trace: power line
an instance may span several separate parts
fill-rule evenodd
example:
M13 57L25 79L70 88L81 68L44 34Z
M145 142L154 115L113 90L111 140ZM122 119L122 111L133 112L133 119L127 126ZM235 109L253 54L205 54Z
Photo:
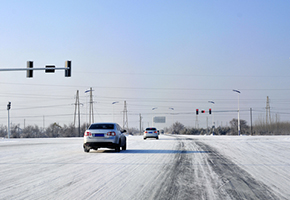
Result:
M130 87L102 86L96 85L98 86L93 86L94 88L113 89L123 89L142 90L169 90L188 91L230 91L233 89L229 88L169 88L149 87ZM67 87L71 88L80 87L87 87L87 85L67 85L47 84L36 84L38 85L32 84L22 83L0 82L0 84L17 85L25 86L24 85L30 86L41 87L46 86L51 88L52 87L58 87L58 88L62 87L67 88ZM265 88L242 88L239 90L248 91L289 91L290 89L290 88L271 88L273 89Z

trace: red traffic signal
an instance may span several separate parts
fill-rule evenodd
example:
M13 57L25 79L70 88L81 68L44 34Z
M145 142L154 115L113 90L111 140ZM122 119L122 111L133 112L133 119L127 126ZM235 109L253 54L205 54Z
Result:
M199 110L197 108L196 110L196 115L198 115L199 114Z
M212 114L212 110L210 108L209 110L209 114Z
M202 110L201 113L205 113L205 110Z

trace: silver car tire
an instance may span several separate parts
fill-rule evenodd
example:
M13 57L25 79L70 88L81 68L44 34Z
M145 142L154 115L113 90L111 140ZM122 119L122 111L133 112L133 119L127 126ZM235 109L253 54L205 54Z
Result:
M127 146L126 141L123 147L122 145L122 150L126 150Z
M84 152L89 153L90 152L90 148L86 147L84 147Z
M120 144L116 144L118 145L115 147L115 152L120 152Z

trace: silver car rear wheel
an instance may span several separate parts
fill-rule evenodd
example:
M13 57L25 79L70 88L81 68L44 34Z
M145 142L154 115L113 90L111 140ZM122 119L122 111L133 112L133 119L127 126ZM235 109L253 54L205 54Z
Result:
M122 150L126 150L127 146L125 141L124 147L123 145Z
M84 152L89 153L90 152L90 148L86 146L84 146Z
M120 144L116 144L118 145L115 147L115 152L120 152Z

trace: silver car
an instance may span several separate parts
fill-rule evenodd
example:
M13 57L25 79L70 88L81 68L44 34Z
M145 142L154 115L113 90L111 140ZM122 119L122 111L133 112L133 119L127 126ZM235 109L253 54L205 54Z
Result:
M158 132L156 128L152 127L150 127L146 128L146 130L144 131L144 135L143 136L144 140L148 138L154 138L159 139Z
M120 148L122 147L122 150L126 150L127 146L127 142L126 137L124 134L127 130L123 130L117 123L94 123L90 125L90 127L85 131L84 136L84 141L83 148L85 152L89 152L91 148L92 149L96 150L99 148L106 148L115 149L116 152L120 152Z

